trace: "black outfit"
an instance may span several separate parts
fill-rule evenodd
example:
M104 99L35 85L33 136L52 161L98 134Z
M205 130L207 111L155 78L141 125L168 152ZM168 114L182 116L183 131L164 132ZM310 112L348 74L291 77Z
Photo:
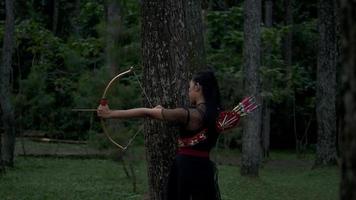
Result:
M217 132L215 130L207 132L207 139L193 146L179 148L171 169L166 187L166 200L220 200L221 198L218 186L217 171L215 163L210 160L209 153L216 143L217 139ZM189 109L185 109L187 114L186 118L186 122L180 130L180 136L181 138L194 136L196 134L207 127L204 122L205 115L203 109L197 108L191 108ZM191 112L195 112L198 111L201 116L201 127L195 130L187 130L187 124L193 120L191 117ZM166 117L170 113L166 113L162 116ZM176 116L185 116L179 114Z

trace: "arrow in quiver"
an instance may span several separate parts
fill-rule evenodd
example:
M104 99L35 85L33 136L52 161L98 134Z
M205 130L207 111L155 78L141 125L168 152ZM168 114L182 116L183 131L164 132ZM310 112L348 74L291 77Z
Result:
M219 115L216 122L216 128L219 133L221 133L227 130L234 128L239 125L240 119L255 110L258 106L254 97L252 96L248 96L250 97L245 97L235 108L230 111L222 111ZM192 146L201 142L207 139L207 129L205 129L200 132L192 137L178 138L178 146L181 147L185 147Z

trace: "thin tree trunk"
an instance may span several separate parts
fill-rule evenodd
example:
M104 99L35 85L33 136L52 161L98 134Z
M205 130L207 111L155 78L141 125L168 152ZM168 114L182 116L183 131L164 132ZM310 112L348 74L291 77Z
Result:
M273 1L271 0L266 0L265 3L265 26L268 27L272 27L273 25Z
M53 0L53 12L52 27L52 31L55 35L57 33L58 25L59 11L60 3L59 1L61 0Z
M262 110L263 116L262 135L262 146L263 158L265 159L269 158L270 137L270 125L271 113L268 102L264 102L263 107L263 112Z
M201 5L201 2L196 0L174 0L160 1L142 0L142 57L143 61L145 90L155 106L159 104L168 107L182 106L187 104L187 89L190 73L193 69L202 68L204 63L204 58L197 58L197 56L203 56L204 53L195 52L203 49L203 46L192 46L195 45L203 45L200 41L204 40L194 37L202 37L200 30L192 31L192 27L201 27L200 23L201 17L201 7L195 5ZM150 199L155 200L159 200L164 199L165 186L172 161L175 155L176 150L177 130L171 125L151 120L147 120L145 124L145 136L146 154L148 171L149 193ZM147 101L145 106L149 106Z
M107 9L107 44L106 48L107 54L107 63L108 69L112 74L116 74L117 71L119 66L118 61L117 51L118 47L117 46L119 35L119 34L121 27L121 17L120 6L117 0L111 0L108 2Z
M319 51L318 56L316 100L316 111L318 127L318 134L316 158L315 165L325 165L336 164L337 155L336 146L336 77L337 55L337 46L336 23L336 0L319 0L319 18L318 22L319 34Z
M356 10L355 1L349 0L340 0L342 17L341 24L344 32L342 37L343 45L343 86L344 92L343 96L344 108L344 127L342 132L341 152L342 158L341 163L341 173L340 196L340 200L356 200L356 159L356 114L356 53L356 20L355 16Z
M260 35L261 29L261 0L244 0L244 5L244 77L245 75L244 84L245 95L254 95L259 103L261 100L260 94L261 88L259 73L259 69L261 64L261 39ZM244 129L242 140L241 175L258 176L259 168L261 160L261 122L262 118L261 113L261 109L257 109L247 117Z
M265 159L269 157L270 136L270 124L271 112L269 106L269 99L268 97L263 100L263 108L262 113L263 117L262 126L262 144L263 158ZM273 9L273 4L272 0L266 0L265 3L265 25L267 28L271 28L273 23L273 17L272 19ZM265 52L266 56L265 57L268 64L271 59L272 50L270 45L269 44L266 48ZM264 88L268 88L267 89L271 88L271 84L269 80L265 80L264 83Z
M4 133L2 139L2 150L3 160L5 164L11 167L13 166L15 142L15 136L16 130L15 124L14 109L12 104L10 100L11 91L10 90L11 85L10 80L12 61L12 55L14 47L14 4L13 0L6 0L6 13L5 28L3 45L2 52L2 57L0 69L0 101L2 114L2 118L4 129Z
M202 14L201 1L199 0L188 0L184 1L186 9L185 12L186 14L185 19L190 21L186 23L187 29L187 39L189 51L188 52L188 59L189 59L187 64L189 65L188 69L191 69L191 72L199 71L202 69L206 68L206 59L205 48L196 48L199 47L204 47L204 43L203 30L204 30Z
M5 165L3 161L2 150L2 135L3 133L1 129L0 132L0 176L5 173Z
M292 49L293 33L292 29L293 23L293 0L284 0L285 16L285 25L288 26L289 26L289 30L286 33L283 38L283 50L284 54L283 55L285 63L287 67L288 75L288 81L290 81L292 72Z
M81 11L81 0L75 0L75 12L73 16L72 26L76 37L79 37L80 35L80 27L78 21L79 16Z

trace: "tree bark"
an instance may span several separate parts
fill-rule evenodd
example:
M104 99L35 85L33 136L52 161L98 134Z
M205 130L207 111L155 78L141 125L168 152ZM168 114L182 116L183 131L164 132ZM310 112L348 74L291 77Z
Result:
M336 77L337 55L336 15L336 0L321 0L319 3L319 18L318 22L319 34L319 48L318 57L316 99L316 111L318 127L318 131L317 148L315 166L324 165L336 164L337 155L336 146Z
M356 20L355 16L356 10L355 1L349 0L340 0L342 17L341 24L343 31L342 39L343 43L343 62L343 88L344 116L344 126L341 138L342 139L341 146L341 173L340 196L340 200L356 200L356 149L356 98L356 26Z
M15 141L15 136L16 130L15 124L14 109L10 99L11 92L10 89L11 86L10 81L12 61L12 55L14 47L14 4L13 0L6 0L6 13L5 28L3 45L2 52L2 57L0 71L0 101L2 114L2 118L4 129L4 133L2 139L2 152L3 160L5 164L11 167L13 166L14 155Z
M166 1L162 0L142 0L142 56L144 71L143 81L145 86L145 90L154 105L162 105L165 107L174 107L187 105L187 89L190 76L190 72L204 67L205 63L204 53L198 51L204 50L202 35L202 31L197 27L201 27L201 2L196 0L170 0ZM147 120L145 124L145 138L147 165L148 169L149 195L150 199L155 200L159 200L164 199L165 186L172 161L175 155L176 149L177 132L176 128L171 125L151 120ZM148 102L144 103L149 106Z
M261 64L261 39L260 35L261 29L261 0L246 0L244 3L244 50L243 54L244 60L244 89L246 95L255 95L257 102L261 102L260 92L261 88L259 73L259 69ZM258 176L259 168L261 160L261 122L262 118L261 113L261 109L257 109L248 116L244 128L242 140L241 175Z

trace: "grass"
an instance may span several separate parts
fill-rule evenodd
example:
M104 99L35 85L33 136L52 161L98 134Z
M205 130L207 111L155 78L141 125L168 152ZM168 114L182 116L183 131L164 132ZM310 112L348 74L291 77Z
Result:
M89 200L100 199L142 199L142 195L146 187L146 182L145 175L146 169L142 162L135 166L138 176L138 193L132 193L132 185L130 181L123 172L119 163L110 160L90 159L63 159L41 158L18 158L16 161L17 168L8 170L5 176L0 179L0 195L2 200L15 200L34 199L38 200L47 199L64 199L68 200L83 199Z
M11 200L34 199L38 200L47 199L84 199L88 200L95 199L105 199L142 200L147 188L146 168L145 161L141 159L135 163L135 168L138 179L137 182L137 193L132 192L132 184L123 171L121 163L116 161L100 159L37 158L30 158L18 157L16 160L16 168L8 170L6 174L0 178L0 195L2 200ZM231 165L219 165L219 183L223 200L316 200L320 199L325 200L334 200L338 199L339 174L337 167L322 168L311 170L311 160L308 158L301 160L296 159L295 154L280 152L271 153L271 160L265 164L261 170L259 178L240 177L239 167Z
M220 166L220 187L222 191L222 199L227 200L235 200L239 199L248 200L317 200L321 199L324 200L338 200L338 180L339 178L337 169L333 167L313 170L309 168L291 167L287 169L265 166L260 172L260 177L258 178L241 177L239 174L239 168L228 166Z

